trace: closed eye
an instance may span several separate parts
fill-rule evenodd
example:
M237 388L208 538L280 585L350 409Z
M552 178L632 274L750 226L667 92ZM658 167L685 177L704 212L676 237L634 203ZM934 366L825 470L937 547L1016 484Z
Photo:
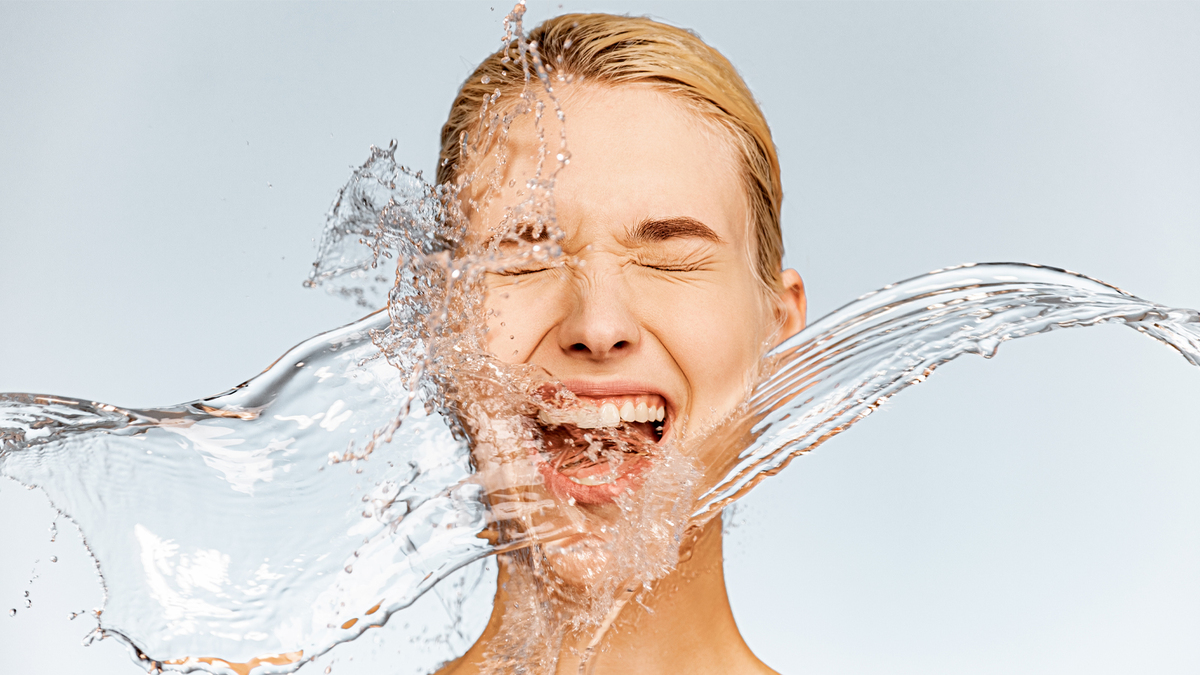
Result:
M639 265L646 268L664 272L674 272L679 273L694 272L703 269L703 266L698 264L652 264L643 262Z
M712 268L714 262L713 251L707 246L695 247L688 247L681 251L674 247L655 247L651 250L643 250L636 253L633 257L633 262L642 268L670 274L679 274L701 272Z
M496 271L493 273L499 276L511 277L532 275L540 272L547 271L552 268L546 266L538 266L534 267L528 267L512 268Z

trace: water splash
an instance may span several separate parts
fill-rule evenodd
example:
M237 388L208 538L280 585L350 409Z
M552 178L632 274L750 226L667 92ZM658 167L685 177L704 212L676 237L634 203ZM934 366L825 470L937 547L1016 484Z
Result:
M433 185L395 161L396 145L373 151L334 200L310 281L380 312L297 345L262 374L220 395L162 408L132 409L58 396L0 394L0 474L41 489L84 533L107 590L97 634L127 642L144 665L166 671L286 673L385 622L462 568L505 551L536 568L535 549L578 531L589 511L548 497L536 468L537 444L527 423L551 389L560 407L572 404L543 372L500 363L484 350L480 275L535 260L552 264L563 256L554 241L506 253L467 241L462 209L484 207L502 186L497 171L480 169L455 186ZM579 628L602 628L628 596L619 594L669 571L686 526L698 527L794 458L852 426L906 386L923 381L938 366L966 353L990 356L1006 340L1063 328L1122 322L1178 350L1194 365L1200 363L1200 323L1194 310L1163 308L1086 277L1051 268L1013 263L959 266L911 279L865 296L819 321L766 356L765 376L739 411L697 440L711 485L672 447L662 448L637 499L619 499L620 517L606 524L627 542L600 572L602 582ZM491 97L480 114L482 134L462 139L465 158L493 155L502 167L507 130L520 115L533 115L541 160L526 184L528 199L508 212L503 227L554 231L554 177L570 158L562 137L553 153L540 124L548 102L561 119L551 77L521 33L519 6L504 38L528 87L511 109L501 111ZM498 656L502 667L551 658L557 627L532 610L509 629L520 649ZM527 582L521 603L547 610L541 590Z
M390 324L384 313L375 313L352 325L318 336L289 351L262 375L221 395L174 407L136 410L58 397L11 394L0 397L0 472L41 490L83 530L103 574L108 595L100 621L106 633L121 638L167 670L212 669L215 661L250 664L255 673L284 672L385 620L456 569L500 549L484 530L498 518L471 464L468 445L439 414L415 405L388 443L370 460L329 464L329 453L371 441L377 428L387 428L411 396L400 372L381 359L369 336ZM908 280L865 296L822 319L769 354L770 370L741 414L707 438L706 444L745 447L722 468L724 479L707 489L693 511L693 524L700 524L793 458L845 430L903 388L926 379L936 367L966 353L990 357L1007 340L1064 328L1122 323L1177 349L1193 365L1200 363L1200 313L1156 305L1089 278L1052 268L1015 263L958 266Z
M486 524L480 486L472 483L468 449L437 415L415 409L381 461L329 464L329 454L371 442L377 429L388 427L410 398L403 381L370 341L370 330L387 326L387 315L378 312L353 325L318 336L289 351L264 374L224 394L174 407L134 410L58 397L8 395L0 399L0 469L5 475L41 489L80 527L100 568L107 595L101 622L105 632L133 644L149 660L188 667L198 658L218 657L229 663L279 661L259 672L279 672L383 621L450 572L490 551L486 541L476 537Z
M902 389L925 380L939 366L967 353L991 358L1005 341L1060 329L1112 323L1124 324L1177 350L1191 365L1200 365L1200 315L1196 310L1171 308L1148 302L1104 282L1056 268L1022 263L989 263L955 266L893 284L866 295L824 317L768 354L765 376L736 418L706 441L713 449L704 455L720 467L721 482L709 487L695 515L703 523L766 477L779 473L794 457L808 451L866 417ZM723 456L714 449L725 447L745 448L735 456Z

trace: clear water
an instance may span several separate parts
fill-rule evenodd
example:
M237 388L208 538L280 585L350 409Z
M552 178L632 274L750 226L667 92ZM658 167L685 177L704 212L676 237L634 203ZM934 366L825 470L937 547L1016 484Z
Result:
M55 506L81 527L108 590L100 627L169 669L210 668L197 657L258 665L256 672L284 672L386 620L457 569L503 548L531 544L519 534L499 543L480 536L491 523L525 515L497 510L487 494L522 485L521 479L499 481L473 469L468 444L426 395L408 388L411 380L381 357L371 335L396 326L381 312L293 347L264 373L227 393L177 406L136 410L54 396L11 394L0 397L0 468L4 475L45 491ZM1200 314L1193 310L1164 308L1083 276L1019 263L959 266L917 277L865 296L817 322L767 355L772 367L741 412L702 442L745 449L729 459L722 482L705 488L693 503L690 522L697 526L788 462L862 419L901 389L924 380L936 367L964 354L991 356L1003 341L1062 328L1122 323L1177 349L1191 364L1200 364Z
M397 164L391 148L375 150L335 199L310 281L380 311L299 344L258 376L222 394L174 406L138 410L50 395L0 394L0 474L40 489L80 528L102 574L107 596L97 630L128 643L145 666L178 671L286 673L387 620L402 620L414 602L461 570L446 601L460 609L491 555L530 568L510 589L528 607L548 608L533 552L601 523L619 544L609 554L579 561L600 591L567 620L577 629L600 630L629 597L622 590L642 587L671 569L688 528L698 527L790 461L861 420L895 394L962 354L992 355L1003 341L1063 328L1123 323L1177 350L1192 365L1200 365L1200 313L1158 306L1076 273L1019 263L965 265L918 276L864 296L818 321L765 356L762 378L741 408L715 429L698 430L655 452L638 499L618 499L619 513L601 520L585 507L549 497L537 466L539 437L529 419L575 405L544 372L500 363L484 350L481 273L537 258L551 263L561 255L555 246L527 247L514 256L465 243L463 219L455 211L462 189L437 186ZM539 120L554 104L554 81L523 40L518 10L509 25L528 90L510 114L487 116L491 138L503 138L515 115L535 115L546 161L529 180L529 197L513 220L527 226L553 228L553 177L569 158L564 140L546 142ZM497 656L498 671L523 663L550 664L562 632L550 612L532 611L505 629L517 649ZM574 457L580 460L615 464L643 452L635 436L595 430ZM685 442L718 469L710 485L678 449ZM503 153L503 144L475 138L471 152ZM489 174L470 174L468 184L488 185Z

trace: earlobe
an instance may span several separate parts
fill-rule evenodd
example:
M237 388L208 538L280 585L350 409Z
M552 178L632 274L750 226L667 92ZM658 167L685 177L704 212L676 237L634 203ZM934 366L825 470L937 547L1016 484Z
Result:
M806 325L806 317L807 303L803 280L795 269L784 269L781 275L782 289L779 294L780 303L779 305L782 316L781 326L775 341L776 346L802 330Z

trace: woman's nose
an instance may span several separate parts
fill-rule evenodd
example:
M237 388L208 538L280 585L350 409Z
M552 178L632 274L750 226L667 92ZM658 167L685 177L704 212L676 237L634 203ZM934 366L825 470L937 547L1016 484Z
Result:
M640 329L623 298L619 284L596 285L587 283L584 288L580 288L574 299L574 304L558 328L558 344L568 357L599 361L609 360L630 354L636 349L640 341Z

